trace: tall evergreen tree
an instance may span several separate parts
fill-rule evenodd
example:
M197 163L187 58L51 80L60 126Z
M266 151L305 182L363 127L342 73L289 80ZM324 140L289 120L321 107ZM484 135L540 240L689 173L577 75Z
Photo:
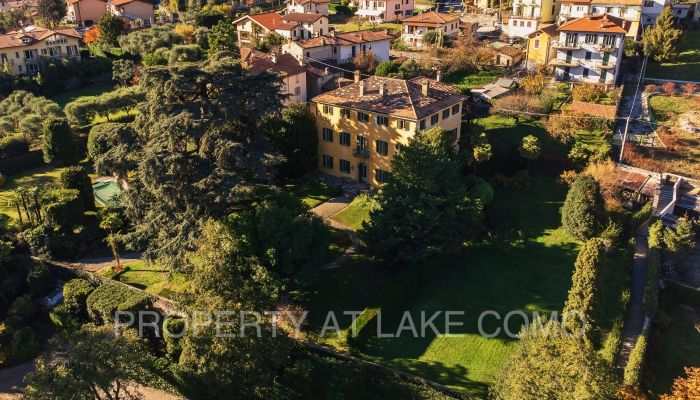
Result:
M236 209L249 207L253 200L253 186L268 180L278 159L268 152L269 145L257 127L264 114L280 110L281 100L277 77L265 75L251 78L235 59L216 57L203 62L144 69L140 83L147 91L147 98L132 126L136 139L132 141L130 135L112 135L104 144L108 150L124 145L121 140L130 141L131 163L110 165L119 176L129 176L129 189L124 192L125 214L136 226L127 239L145 244L147 257L161 259L164 264L177 269L186 263L185 255L194 249L201 233L202 223L208 218L221 218Z
M286 107L281 115L267 118L263 124L265 135L270 142L273 150L286 158L278 167L279 174L284 178L297 177L316 168L318 164L318 137L315 118L305 103L295 102Z
M674 229L666 229L664 232L664 242L669 252L678 257L683 257L689 253L695 246L695 234L693 230L693 222L686 217L679 218Z
M56 27L67 14L67 3L62 0L38 0L36 10L38 19L44 23L47 27L52 28Z
M44 161L47 163L57 163L61 165L76 165L79 161L78 151L74 134L68 122L65 118L50 118L43 124L43 144L42 148Z
M652 27L645 29L642 34L642 42L644 55L651 57L658 62L670 62L676 59L678 55L678 47L684 31L676 27L675 19L672 13L672 7L669 5L664 8Z
M595 236L601 229L605 214L604 206L604 202L599 185L591 175L579 175L570 188L561 211L562 215L562 224L566 231L574 238L578 240L586 240Z
M658 220L651 224L649 228L648 244L650 248L656 249L660 249L663 247L664 233L666 228L661 220Z
M98 22L99 36L99 42L107 46L113 47L118 46L118 39L126 30L125 22L119 17L110 13L105 13Z
M480 225L481 204L469 198L464 180L460 175L461 164L453 146L452 138L441 128L432 128L418 134L392 161L392 174L377 196L378 209L371 212L369 221L359 234L369 252L383 257L392 262L413 262L425 259L434 254L456 251L464 242L473 238Z
M494 400L540 400L544 399L589 400L605 400L614 398L616 387L616 380L614 374L589 343L563 333L563 328L558 322L539 319L533 322L522 334L516 348L511 354L490 392L490 398Z
M75 189L79 191L79 194L85 210L95 210L95 202L94 193L91 180L86 170L81 166L74 166L66 168L61 172L60 179L61 184L64 189Z
M600 298L599 281L601 264L603 259L604 247L602 240L596 238L588 241L583 245L576 259L574 273L572 279L572 286L569 291L563 312L565 318L565 327L573 334L580 335L593 343L597 337L599 306Z

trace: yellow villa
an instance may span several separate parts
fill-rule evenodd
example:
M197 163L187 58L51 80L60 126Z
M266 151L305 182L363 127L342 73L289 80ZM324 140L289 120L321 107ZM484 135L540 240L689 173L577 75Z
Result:
M331 175L377 186L386 181L391 169L391 160L410 139L419 131L438 126L448 131L457 146L460 135L462 104L466 97L456 94L454 86L434 80L421 77L410 80L405 80L373 76L361 81L360 76L356 71L354 83L312 98L311 107L316 116L319 138L319 171Z
M75 29L71 28L50 30L33 26L28 26L21 30L0 35L0 67L5 68L8 64L14 74L33 74L39 72L42 58L61 58L80 59L79 46L80 36Z
M537 64L548 65L551 59L556 58L556 49L552 47L552 42L557 40L559 35L556 24L540 24L539 28L528 36L526 55L528 64Z

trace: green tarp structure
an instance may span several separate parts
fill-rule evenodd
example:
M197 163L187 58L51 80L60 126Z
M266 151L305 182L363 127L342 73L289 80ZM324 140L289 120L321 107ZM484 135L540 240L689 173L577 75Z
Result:
M112 181L108 181L104 182L97 182L93 184L94 197L100 205L105 206L116 196L117 196L121 193L121 189L117 183Z

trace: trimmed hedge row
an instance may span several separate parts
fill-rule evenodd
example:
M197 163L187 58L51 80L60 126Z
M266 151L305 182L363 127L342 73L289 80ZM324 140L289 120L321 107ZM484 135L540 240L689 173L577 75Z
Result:
M132 289L124 285L109 282L103 285L94 290L87 298L86 303L89 316L93 320L104 324L114 322L115 311L141 311L150 309L152 305L152 298L143 292Z
M19 173L45 165L43 159L43 155L42 150L35 150L16 156L7 158L0 160L0 173L6 176Z
M644 363L645 361L647 346L647 338L645 333L640 335L634 347L631 352L627 365L625 366L623 380L624 384L635 387L639 387L641 381Z

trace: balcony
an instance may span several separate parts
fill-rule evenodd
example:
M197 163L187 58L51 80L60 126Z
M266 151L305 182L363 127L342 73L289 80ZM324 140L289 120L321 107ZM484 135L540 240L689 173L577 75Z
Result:
M365 147L357 147L353 152L353 154L354 156L359 158L368 159L370 155L368 149Z
M610 45L600 44L595 47L597 51L605 53L610 53L614 52L618 50L618 48L613 45Z
M575 59L567 60L555 59L550 61L550 66L559 67L577 67L581 65L581 62L578 60L573 60Z
M611 62L607 62L603 63L604 62L600 62L596 64L596 67L601 70L609 70L614 68L615 67L615 63Z
M552 43L552 47L559 50L580 50L581 48L580 44L576 42L559 42L555 41L553 42Z

